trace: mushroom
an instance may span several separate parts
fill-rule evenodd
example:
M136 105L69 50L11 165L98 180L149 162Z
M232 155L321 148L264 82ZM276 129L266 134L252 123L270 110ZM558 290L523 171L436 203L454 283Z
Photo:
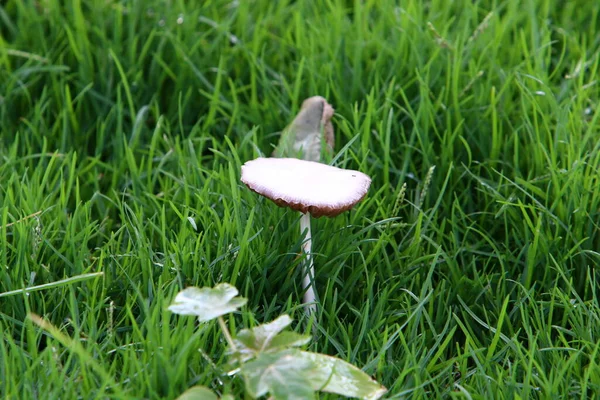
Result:
M271 200L281 207L287 207L302 212L300 223L302 232L306 231L306 239L303 245L303 250L306 255L303 283L304 294L303 301L307 306L309 312L314 312L316 308L313 284L314 278L314 267L311 255L311 244L310 215L318 218L322 216L334 217L351 208L365 197L371 182L371 178L362 172L342 169L317 162L291 158L259 158L247 162L242 166L241 181L253 191Z
M283 130L278 144L273 153L273 157L296 157L311 161L321 161L321 150L323 146L325 151L328 155L333 153L334 143L334 132L331 120L334 114L334 110L324 97L318 96L313 96L303 101L301 108L299 112L291 123Z

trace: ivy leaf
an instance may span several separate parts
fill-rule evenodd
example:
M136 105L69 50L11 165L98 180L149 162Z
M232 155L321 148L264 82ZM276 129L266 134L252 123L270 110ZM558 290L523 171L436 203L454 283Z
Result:
M180 395L176 400L218 400L218 397L212 391L207 388L203 386L195 386L190 388Z
M311 361L306 358L300 358L297 356L298 350L293 349L272 353L262 353L255 359L244 364L241 368L241 372L245 382L246 388L251 396L255 398L266 395L268 393L275 399L314 399L314 390L308 377L307 374L313 366Z
M277 351L291 347L302 346L310 341L310 336L304 335L289 331L281 332L292 323L292 319L287 315L283 315L269 323L260 325L254 328L241 330L234 341L236 345L238 353L240 354L243 362L252 358L263 352L270 352Z
M233 286L227 283L223 283L211 288L206 287L200 288L194 287L190 287L178 293L174 301L168 308L171 312L182 315L192 315L197 316L200 322L206 322L231 312L235 311L246 303L247 299L240 297L236 297L239 291Z
M321 96L315 96L305 100L299 112L290 125L285 128L281 135L280 140L273 154L274 157L290 157L319 162L321 161L321 152L323 148L329 153L333 153L334 141L334 136L333 127L331 120L334 110L330 104Z
M387 389L361 370L353 365L337 358L322 354L303 351L298 351L298 361L302 360L311 362L313 366L309 375L313 389L343 395L347 397L355 397L367 400L374 400L378 399L386 393Z
M180 395L176 400L219 400L216 394L207 388L203 386L195 386L190 388ZM234 400L233 396L226 394L221 397L220 400Z

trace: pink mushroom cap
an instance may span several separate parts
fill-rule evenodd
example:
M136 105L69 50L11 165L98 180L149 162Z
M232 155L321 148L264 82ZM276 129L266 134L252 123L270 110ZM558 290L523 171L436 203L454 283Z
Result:
M309 213L314 217L328 216L333 217L351 208L365 197L371 184L371 178L362 172L343 169L316 162L292 158L259 158L247 162L242 166L241 181L253 191L275 202L278 206L290 208L305 213Z

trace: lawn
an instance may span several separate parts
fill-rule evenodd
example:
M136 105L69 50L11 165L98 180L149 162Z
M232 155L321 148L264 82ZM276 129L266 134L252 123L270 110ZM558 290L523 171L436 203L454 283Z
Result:
M241 378L227 375L225 344L216 321L201 324L166 309L179 291L188 286L234 285L249 302L227 321L234 332L290 314L295 332L314 334L306 349L336 356L359 367L388 388L386 398L591 399L600 392L600 2L590 0L458 1L329 0L325 1L43 0L4 0L0 8L0 397L10 399L174 399L192 385L203 384L217 393L248 399ZM242 163L273 151L281 131L294 117L306 97L322 95L335 107L335 166L363 171L373 179L367 197L352 210L336 217L312 219L316 287L320 300L313 331L302 306L300 214L263 199L239 182Z

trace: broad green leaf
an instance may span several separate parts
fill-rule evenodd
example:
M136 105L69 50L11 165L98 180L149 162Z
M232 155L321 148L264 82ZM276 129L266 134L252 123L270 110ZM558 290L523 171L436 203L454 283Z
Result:
M203 386L195 386L190 388L180 395L176 400L218 400L218 397L212 391L207 388Z
M310 340L310 336L303 335L293 332L283 332L281 331L291 324L292 320L288 315L283 315L269 323L260 325L251 329L244 329L239 332L235 340L237 350L241 356L244 362L262 352L269 352L281 350L290 347L300 346L305 344Z
M378 399L386 393L387 389L374 380L368 375L358 368L340 359L326 355L302 351L298 351L298 356L299 360L306 360L312 362L313 368L309 374L310 379L313 389L343 395L347 397L354 397L372 400Z
M227 283L223 283L212 288L204 287L202 288L190 287L178 293L173 303L167 308L172 312L182 315L192 315L197 316L200 322L206 322L225 314L235 311L247 302L246 298L236 297L239 291L233 286Z
M282 133L278 144L273 154L276 157L288 157L299 158L311 161L321 161L321 152L323 148L330 153L333 151L334 140L333 135L333 126L330 120L333 115L334 110L325 99L319 96L315 96L305 100L302 105L301 109L291 124L286 127Z
M251 396L255 398L266 395L268 393L275 399L314 399L314 389L307 375L314 367L309 359L298 357L299 350L287 350L274 353L260 353L257 358L244 364L241 368L241 372L245 382L246 388Z
M286 331L279 334L272 339L269 344L264 351L269 351L277 349L281 349L285 348L302 346L308 343L312 338L308 335L303 335L293 332Z

